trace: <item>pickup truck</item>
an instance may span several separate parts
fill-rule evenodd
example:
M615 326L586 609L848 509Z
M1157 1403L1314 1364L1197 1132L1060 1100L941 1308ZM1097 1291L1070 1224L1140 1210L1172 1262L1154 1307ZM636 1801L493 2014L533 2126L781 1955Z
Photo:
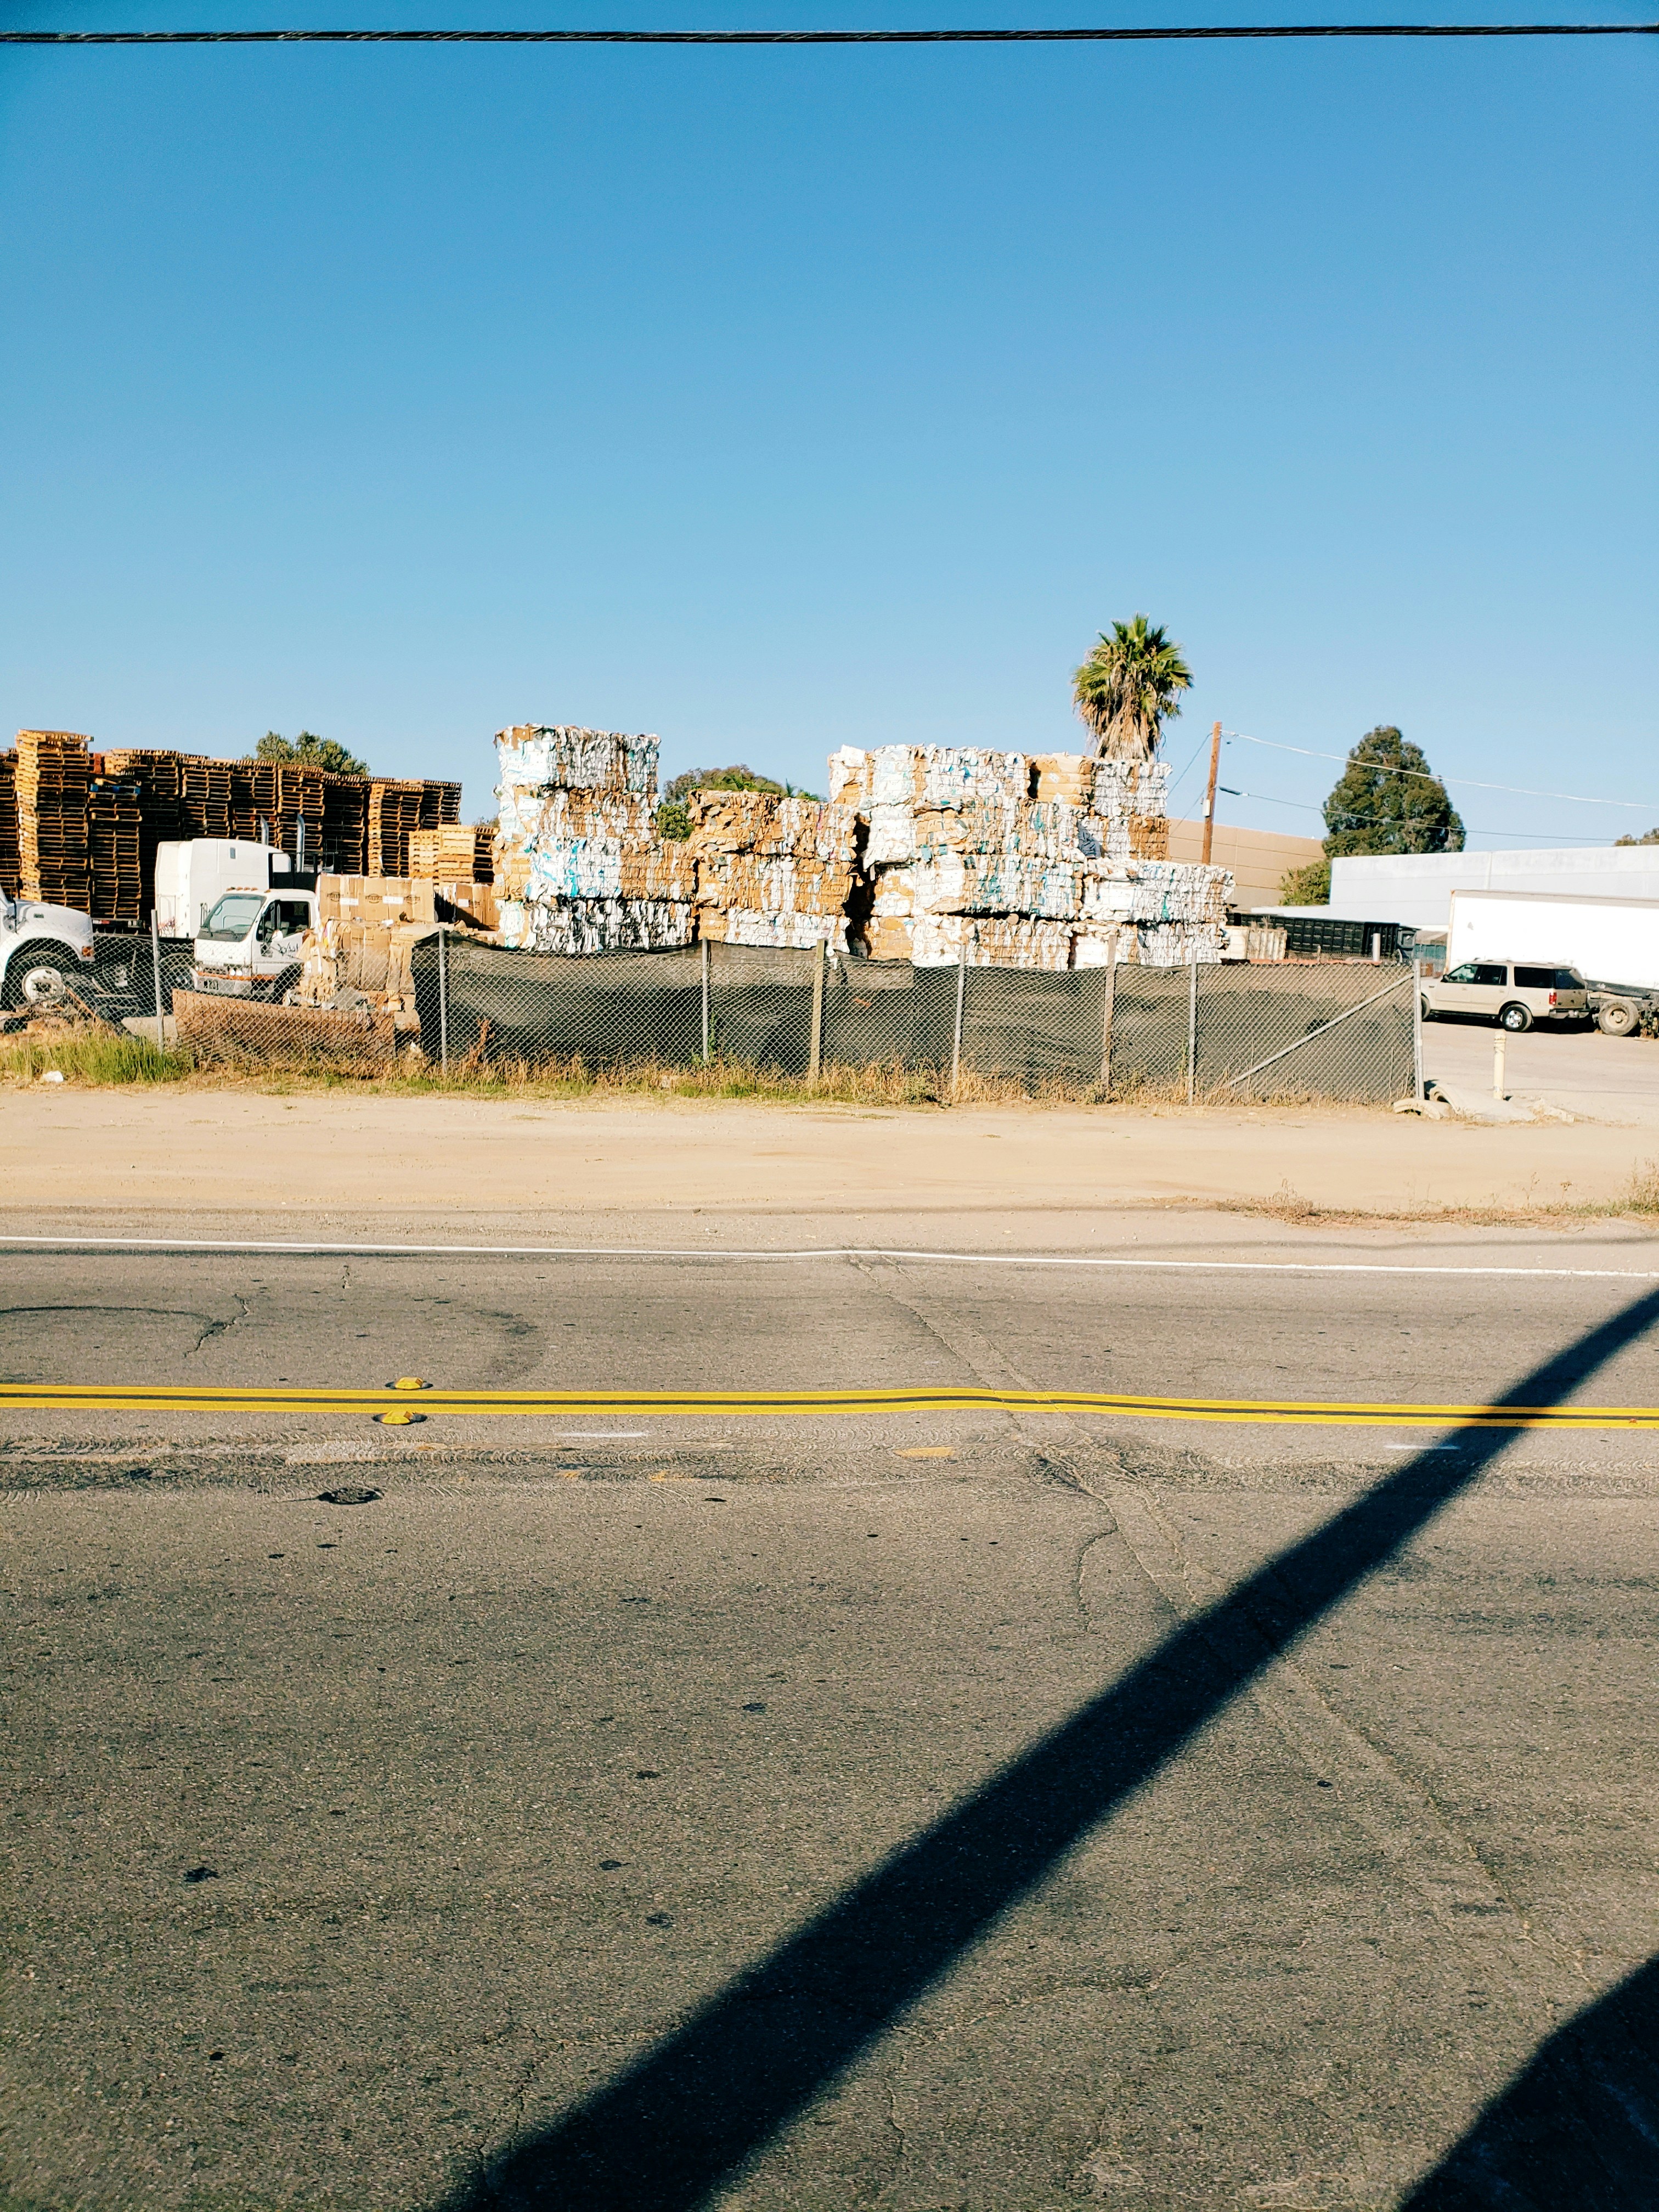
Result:
M301 979L302 939L317 927L317 900L314 890L286 887L273 890L240 889L225 892L205 915L194 945L193 988L203 993L278 1002Z
M88 987L94 959L94 935L91 917L70 908L27 900L13 900L0 892L0 1005L9 1009L53 1008Z

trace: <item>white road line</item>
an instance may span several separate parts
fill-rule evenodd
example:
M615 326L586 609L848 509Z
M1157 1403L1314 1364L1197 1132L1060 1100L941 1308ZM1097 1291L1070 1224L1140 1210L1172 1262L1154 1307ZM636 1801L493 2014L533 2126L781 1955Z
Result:
M939 1251L854 1246L792 1249L741 1247L572 1247L246 1240L0 1234L0 1246L301 1255L673 1259L738 1261L864 1259L945 1265L1116 1270L1369 1274L1462 1277L1502 1277L1659 1281L1659 1269L1584 1268L1489 1265L1244 1261Z

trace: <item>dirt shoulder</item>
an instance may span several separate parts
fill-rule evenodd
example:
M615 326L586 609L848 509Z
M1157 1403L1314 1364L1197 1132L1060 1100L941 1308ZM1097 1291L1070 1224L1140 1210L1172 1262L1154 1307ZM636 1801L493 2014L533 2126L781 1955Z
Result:
M1650 1130L1559 1124L1485 1127L1349 1109L1197 1109L1018 1108L876 1109L690 1100L576 1102L129 1089L77 1089L10 1091L0 1103L0 1213L118 1211L124 1214L246 1210L266 1218L344 1212L358 1218L423 1211L571 1218L618 1212L817 1216L1067 1214L1183 1204L1382 1218L1423 1218L1470 1211L1531 1215L1622 1204L1654 1170L1659 1140Z

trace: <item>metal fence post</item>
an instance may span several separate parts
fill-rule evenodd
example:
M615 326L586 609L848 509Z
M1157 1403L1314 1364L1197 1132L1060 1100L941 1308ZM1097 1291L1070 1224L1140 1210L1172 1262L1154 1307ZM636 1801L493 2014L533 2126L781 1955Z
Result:
M158 1051L165 1048L164 1012L162 998L161 971L159 945L159 923L156 911L153 908L151 918L151 944L155 1040Z
M1198 976L1199 969L1196 942L1191 952L1189 976L1187 1068L1187 1098L1188 1103L1195 1102L1196 1086Z
M1100 1088L1103 1097L1109 1098L1111 1088L1111 1063L1115 984L1118 951L1118 933L1115 927L1110 934L1109 957L1106 975L1103 1021Z
M951 1087L951 1100L954 1103L958 1095L965 1001L965 982L967 969L967 951L965 943L959 951L958 975L955 1009Z
M1413 962L1413 1097L1419 1102L1423 1099L1425 1079L1423 1058L1422 980L1423 963L1414 958Z
M702 1029L702 1060L706 1066L709 1062L711 1037L710 998L711 982L710 957L710 941L705 938L700 940L700 956Z
M440 923L438 932L439 1017L441 1073L447 1079L449 1071L448 993L446 926Z
M827 948L821 939L815 950L813 969L808 1079L811 1085L817 1085L820 1076Z

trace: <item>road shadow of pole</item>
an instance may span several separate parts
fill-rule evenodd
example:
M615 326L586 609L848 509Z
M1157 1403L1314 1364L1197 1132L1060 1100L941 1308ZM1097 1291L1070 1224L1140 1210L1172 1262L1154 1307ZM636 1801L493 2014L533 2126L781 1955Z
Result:
M449 2196L443 2212L690 2212L729 2182L1048 1875L1069 1850L1164 1766L1306 1631L1416 1534L1507 1449L1516 1430L1470 1424L1450 1433L1457 1454L1422 1453L1172 1633L1158 1650L861 1880L598 2092L499 2155L478 2179ZM1544 1363L1495 1403L1495 1409L1559 1403L1659 1319L1656 1289Z
M1401 2212L1559 2212L1566 2205L1596 2212L1648 2212L1659 2200L1659 1960L1652 1960L1557 2031L1427 2178L1403 2202Z

